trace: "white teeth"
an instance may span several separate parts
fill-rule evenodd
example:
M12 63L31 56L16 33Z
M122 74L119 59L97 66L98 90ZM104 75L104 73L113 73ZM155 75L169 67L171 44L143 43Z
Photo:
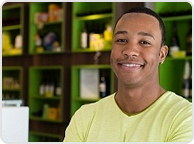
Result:
M121 64L127 67L136 67L141 65L135 64Z

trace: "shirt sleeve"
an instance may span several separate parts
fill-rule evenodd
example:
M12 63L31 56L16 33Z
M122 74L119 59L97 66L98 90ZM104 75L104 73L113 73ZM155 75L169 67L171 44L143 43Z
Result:
M87 105L82 105L75 113L72 117L70 122L67 128L66 127L65 136L63 142L85 142L87 138L88 132L90 128L90 126L92 119L94 107L90 107L91 104L85 104Z
M83 124L81 124L83 121L80 113L83 111L79 110L82 108L80 108L72 117L70 122L67 128L66 127L65 136L63 142L81 142L85 141L83 139L83 133L82 135L83 128Z
M171 128L171 132L170 132L171 134L169 138L169 142L188 142L192 140L192 105L191 105L187 106L188 107L182 109L179 113L178 115L177 113L177 117L175 117L173 124Z

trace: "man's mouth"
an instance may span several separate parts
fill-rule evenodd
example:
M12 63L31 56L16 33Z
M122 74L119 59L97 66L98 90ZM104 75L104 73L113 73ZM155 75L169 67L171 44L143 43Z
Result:
M119 64L126 67L140 67L142 65L136 64Z
M134 71L138 70L144 66L144 64L136 63L118 63L118 66L124 71L131 72L129 71Z

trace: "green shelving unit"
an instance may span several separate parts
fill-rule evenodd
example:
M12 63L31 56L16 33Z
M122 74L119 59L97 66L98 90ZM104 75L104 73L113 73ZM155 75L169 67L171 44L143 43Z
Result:
M114 6L115 4L112 2L74 2L72 6L72 51L75 52L86 52L105 51L110 51L111 49L111 44L105 42L103 48L99 49L91 48L88 43L88 47L83 49L82 47L81 49L81 33L83 29L87 29L88 36L89 35L92 33L103 35L103 31L106 29L107 25L109 25L113 26L114 20L115 9Z
M42 122L47 122L54 123L58 124L63 122L63 94L62 90L63 84L63 67L61 66L33 66L29 68L29 107L30 113L29 111L30 120ZM39 141L41 138L43 141L43 136L41 131L34 131L31 136L31 133L30 136L30 141ZM60 96L55 93L56 87L56 83L60 87L61 91L61 92ZM54 136L52 133L48 133L46 137L50 137L51 139L53 138L49 135ZM44 85L44 92L41 86L42 85ZM53 140L57 140L54 137ZM41 133L40 135L38 134Z
M51 54L60 53L64 52L65 46L65 25L66 21L64 20L65 16L65 3L59 2L31 2L29 8L29 16L30 14L29 23L29 49L29 53L32 54ZM36 44L38 38L36 37L41 37L42 45Z
M171 15L163 17L162 18L165 24L166 28L166 43L169 47L170 45L171 38L172 36L173 22L176 22L177 24L178 29L177 33L180 41L180 50L186 50L187 46L186 45L186 36L188 32L190 29L190 23L192 20L192 14L188 13L186 14L182 12L187 12L192 10L192 8L190 4L186 2L156 2L155 5L155 11L160 14L169 13L176 13L176 15L172 16ZM163 87L167 90L171 90L180 95L182 95L182 90L183 76L185 61L189 61L190 63L191 69L192 71L192 56L188 56L175 58L168 55L165 61L160 67L160 82ZM192 101L191 97L187 100Z
M21 55L23 54L24 44L24 5L22 4L14 4L16 5L4 6L2 8L2 56L16 56ZM19 39L19 43L18 41Z
M74 113L81 105L93 102L95 102L101 99L98 93L97 96L94 97L96 98L84 97L79 96L81 95L80 84L81 80L80 71L84 69L85 70L99 70L99 76L102 71L106 77L107 75L108 79L108 83L110 84L109 86L109 90L108 90L110 94L113 93L114 89L114 74L112 70L110 65L74 65L73 67L72 65L71 71L72 75L71 80L72 84L71 82L71 115L75 114ZM91 78L92 77L88 78L91 79Z
M23 71L22 67L16 66L11 67L13 66L5 67L6 66L2 67L2 100L18 99L22 99L22 85L23 81L22 76Z

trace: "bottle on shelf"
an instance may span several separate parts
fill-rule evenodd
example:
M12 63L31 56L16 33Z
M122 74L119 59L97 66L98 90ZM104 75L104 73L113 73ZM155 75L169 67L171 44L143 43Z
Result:
M99 88L100 98L102 98L106 96L107 95L106 88L106 80L104 76L101 76L100 79Z
M43 41L42 36L40 31L39 29L35 35L34 39L35 43L35 48L37 52L44 52Z
M45 96L48 97L53 97L54 95L54 84L52 80L50 79L48 79L46 85L45 92Z
M43 96L48 97L49 97L49 82L47 78L45 81L45 95Z
M112 30L112 26L110 25L108 25L106 29L104 31L104 40L106 41L110 41L111 43L112 39L113 31Z
M16 78L15 77L13 84L13 88L15 89L19 89L20 88L20 84L18 79Z
M53 79L50 81L50 95L51 97L54 96L55 85Z
M49 106L49 104L45 103L43 106L42 114L42 118L47 119L47 113Z
M177 23L175 22L174 21L172 35L170 45L170 56L172 56L173 58L174 54L175 53L180 50L180 46L177 30Z
M55 90L55 94L53 95L57 96L61 96L62 94L62 89L59 81L56 82Z
M104 48L106 48L110 49L111 47L113 34L112 27L109 23L103 33L104 35Z
M39 90L39 94L42 96L46 95L45 94L45 81L43 79L40 84Z
M20 49L24 46L23 45L22 43L23 39L21 34L18 34L17 36L16 34L14 47L18 49Z
M109 80L105 73L105 71L101 71L100 73L99 88L99 94L100 98L103 98L109 95Z
M84 48L82 49L88 48L88 35L87 30L88 29L84 28L81 34L81 48Z
M189 61L186 61L185 63L183 76L182 91L182 96L185 98L189 98L190 92L189 93L190 89L190 86L192 81L189 79L191 78L190 75L190 66Z

